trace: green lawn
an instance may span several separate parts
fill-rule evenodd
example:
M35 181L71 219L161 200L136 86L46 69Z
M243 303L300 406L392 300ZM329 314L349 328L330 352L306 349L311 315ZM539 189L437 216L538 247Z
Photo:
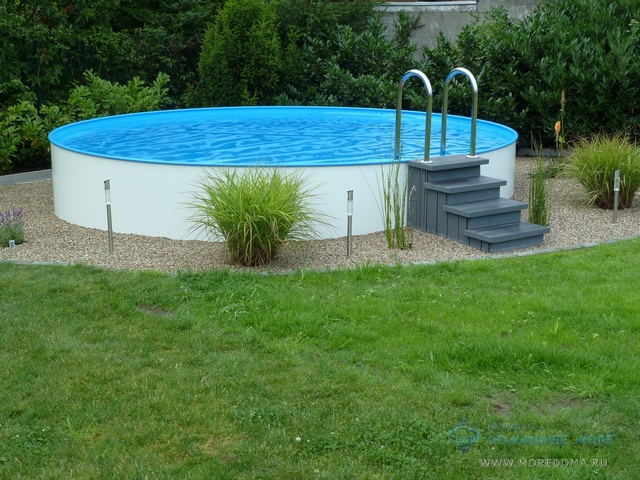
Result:
M146 272L116 272L80 266L29 266L0 263L0 479L471 479L476 478L623 479L640 478L640 239L556 254L406 267L363 266L347 271L277 275L237 274L226 271L172 275Z

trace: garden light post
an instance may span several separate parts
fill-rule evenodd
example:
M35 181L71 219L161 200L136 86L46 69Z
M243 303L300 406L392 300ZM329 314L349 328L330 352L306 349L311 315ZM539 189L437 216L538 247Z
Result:
M111 199L110 180L104 180L105 198L107 214L108 241L109 247L109 252L113 253L114 250L113 241L112 216L111 211Z
M619 169L614 172L614 204L613 219L613 223L617 223L617 216L619 199L620 181L620 171Z
M352 226L353 204L353 190L349 190L347 193L347 258L351 258L352 248Z

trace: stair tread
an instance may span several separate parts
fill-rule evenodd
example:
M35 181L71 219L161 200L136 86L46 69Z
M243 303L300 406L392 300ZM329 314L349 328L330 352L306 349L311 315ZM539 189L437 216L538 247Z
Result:
M452 205L444 205L444 211L462 216L468 218L474 218L502 213L510 212L527 209L528 205L525 203L510 199L499 197L499 198Z
M487 189L499 187L506 185L508 181L489 177L481 176L458 179L438 181L434 182L425 182L424 186L428 189L448 193L457 193Z
M470 157L463 154L461 155L456 155L432 157L428 159L430 163L425 163L421 160L409 161L408 165L430 171L437 171L458 169L473 166L485 165L489 163L489 159L478 157Z
M476 229L467 229L463 232L466 236L490 243L496 243L546 234L550 232L550 228L526 222L515 223Z

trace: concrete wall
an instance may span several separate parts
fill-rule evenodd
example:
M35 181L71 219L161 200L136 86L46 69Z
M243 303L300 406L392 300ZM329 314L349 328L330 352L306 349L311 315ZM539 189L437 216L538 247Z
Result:
M500 5L506 8L512 18L521 19L531 12L542 0L459 0L437 1L420 1L406 0L404 1L388 2L380 7L383 21L391 35L393 30L393 22L398 11L403 11L415 18L419 18L419 26L414 32L413 40L418 46L418 58L421 58L421 48L424 44L430 48L435 47L437 36L441 31L448 39L455 40L465 25L471 21L474 13L481 13L493 7Z

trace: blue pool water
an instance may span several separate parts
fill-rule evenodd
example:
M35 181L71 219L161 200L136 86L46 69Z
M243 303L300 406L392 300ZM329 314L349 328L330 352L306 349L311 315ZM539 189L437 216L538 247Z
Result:
M54 130L49 136L51 143L67 150L98 157L148 163L205 166L245 166L253 164L291 166L326 166L379 164L392 160L395 125L395 110L331 107L231 107L219 108L172 110L105 117L67 125ZM424 157L425 112L402 111L402 137L403 161ZM481 153L499 149L516 141L517 133L506 126L478 119L476 152ZM469 154L470 118L448 115L447 120L447 154ZM440 114L433 114L432 125L431 156L440 156Z

